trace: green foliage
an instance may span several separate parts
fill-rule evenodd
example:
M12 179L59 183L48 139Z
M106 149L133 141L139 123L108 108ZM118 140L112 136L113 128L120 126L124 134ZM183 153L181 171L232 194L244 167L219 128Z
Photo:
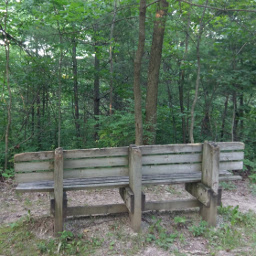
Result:
M198 225L193 225L189 227L189 231L193 233L192 234L196 237L204 235L207 229L208 225L209 224L205 221L201 220Z
M184 217L180 216L176 216L175 218L174 216L174 222L175 224L179 224L184 225L187 221L188 220Z
M14 169L7 169L4 171L0 169L0 176L1 176L6 179L13 178L14 176Z
M236 185L234 183L230 182L220 182L220 186L225 190L231 190L229 191L234 190L236 189Z
M166 250L170 249L170 248L175 240L178 236L178 234L176 233L169 233L161 224L161 219L157 220L156 220L154 224L150 226L148 230L148 234L146 238L146 241L149 243L153 243L162 248Z

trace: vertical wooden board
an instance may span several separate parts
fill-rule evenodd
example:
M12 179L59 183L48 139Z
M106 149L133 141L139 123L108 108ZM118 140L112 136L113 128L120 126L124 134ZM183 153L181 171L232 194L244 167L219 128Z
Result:
M54 171L54 188L55 208L55 215L54 228L54 232L55 236L58 236L63 230L63 152L62 148L57 148L55 151Z
M142 208L142 200L141 196L142 182L142 173L141 169L142 165L142 157L141 153L140 148L134 145L130 145L129 150L129 185L134 195L134 212L129 212L129 214L131 221L131 225L133 229L135 232L139 232L141 228Z
M219 147L215 144L213 143L205 142L203 148L202 172L202 183L207 186L211 188L216 194L218 193L219 181L219 165L220 151Z

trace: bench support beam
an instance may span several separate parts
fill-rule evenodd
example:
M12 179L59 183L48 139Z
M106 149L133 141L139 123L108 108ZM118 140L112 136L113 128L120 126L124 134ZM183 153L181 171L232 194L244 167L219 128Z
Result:
M209 188L211 192L207 192L204 194L208 194L209 198L209 202L206 202L208 206L202 205L200 209L200 213L203 219L203 220L207 221L210 226L217 226L217 212L218 200L219 178L219 167L220 153L220 149L218 145L214 143L209 142L205 141L203 147L202 172L202 181L201 179L202 184Z
M209 207L210 207L210 205L211 197L212 197L214 193L213 190L201 183L186 183L185 186L186 191L190 193L193 196L198 199L198 201L202 203L204 206ZM220 187L218 190L217 202L218 206L221 204L221 198L222 190Z
M63 210L63 149L58 147L55 151L54 162L54 191L55 207L54 228L54 234L55 236L59 236L61 234L59 233L63 231L63 217L64 219Z
M119 191L120 195L124 202L126 206L129 211L129 212L134 213L134 195L132 191L129 187L124 187L126 188L119 188ZM145 207L145 195L142 191L141 195L142 209L142 211L144 211Z
M129 184L130 188L133 193L134 197L134 210L133 212L129 211L129 216L131 221L131 225L132 229L136 232L139 232L141 229L142 207L142 196L141 198L142 189L141 191L142 185L142 175L141 171L142 167L142 155L140 149L140 148L135 145L130 145L129 148Z

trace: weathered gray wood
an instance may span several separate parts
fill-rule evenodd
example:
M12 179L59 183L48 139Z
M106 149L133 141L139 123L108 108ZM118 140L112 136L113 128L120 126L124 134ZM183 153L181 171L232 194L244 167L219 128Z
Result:
M124 188L119 188L119 192L121 197L123 200L126 206L129 211L129 212L134 213L134 195L130 187L122 187ZM142 211L144 210L145 206L145 195L142 191L141 195L142 205Z
M220 161L232 161L243 160L244 158L244 152L220 152Z
M167 174L182 173L197 172L201 172L201 169L202 167L200 163L196 163L194 164L182 164L164 165L156 165L142 166L142 174L145 175L152 175Z
M19 162L32 161L45 160L54 159L54 151L44 151L42 152L29 152L17 154L14 156L14 160L16 163Z
M126 206L129 211L129 212L134 213L134 195L132 191L129 187L125 187L127 188L121 188L120 187L119 192Z
M219 166L220 170L242 170L243 168L243 161L236 162L232 162L232 161L230 162L220 162Z
M202 161L202 154L198 154L194 153L195 154L180 154L158 155L154 155L142 156L142 165L156 164L160 164L179 163L197 163Z
M203 148L202 174L202 182L205 186L209 187L212 191L212 193L210 193L210 201L209 206L205 207L207 206L202 205L200 211L200 213L203 219L207 221L209 225L214 226L216 226L217 222L217 211L218 199L219 177L219 168L220 150L219 146L215 143L205 142Z
M62 148L57 148L55 151L54 172L54 193L55 205L54 232L55 236L58 236L63 230L63 152Z
M201 143L198 143L194 144L178 144L160 145L145 145L139 146L141 150L143 156L145 155L158 154L175 153L194 152L202 152L202 145Z
M128 210L125 204L109 204L111 205L107 205L89 206L82 206L68 207L67 210L67 216L83 216L100 215L113 214L120 213L124 213L128 212Z
M218 183L219 175L219 166L220 150L218 146L214 143L206 142L204 144L203 151L202 172L202 183L207 186L211 188L216 194L218 193L219 181Z
M198 207L202 206L201 205L201 204L198 200L194 199L179 199L181 200L164 201L160 201L146 202L145 209L145 211L156 210L168 210L172 211L179 210L183 210Z
M28 183L46 180L53 180L53 172L42 172L36 173L36 172L34 173L16 173L15 176L15 181L18 183Z
M77 178L84 178L103 177L107 177L124 176L128 176L128 167L112 167L110 168L102 168L86 169L76 170L78 169L70 170L64 170L64 179Z
M127 166L128 164L128 157L110 157L106 158L93 158L73 160L64 160L64 168L67 169L86 168L96 167L119 166Z
M131 145L129 148L129 185L134 195L134 212L129 212L129 217L130 215L132 229L136 232L139 232L141 228L142 206L141 194L142 180L141 165L142 167L142 156L139 147L135 146L136 145Z
M46 161L44 162L27 162L15 163L14 167L16 172L25 172L38 171L49 170L53 170L54 166L52 161Z
M97 148L87 149L69 150L65 150L63 151L64 159L71 158L78 158L97 157L103 157L108 156L106 157L113 156L127 156L128 154L128 147L119 147L117 148Z
M245 146L244 143L240 142L216 142L216 143L219 147L221 151L234 150L244 150Z
M200 201L204 206L209 207L210 207L210 202L213 192L214 194L213 190L201 183L186 183L185 186L186 191L188 192ZM218 192L218 202L222 201L221 200L221 190L219 187Z
M53 217L55 217L55 203L54 192L50 192L49 194L50 202L50 212ZM67 217L67 202L68 204L67 194L66 192L63 192L63 218Z

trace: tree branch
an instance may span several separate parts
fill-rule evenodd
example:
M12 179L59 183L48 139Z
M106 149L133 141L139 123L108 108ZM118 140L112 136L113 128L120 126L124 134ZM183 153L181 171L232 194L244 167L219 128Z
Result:
M249 12L256 13L256 10L242 9L227 9L223 8L225 9L220 8L207 5L202 5L189 2L185 0L177 0L180 2L186 3L192 6L200 7L205 8L217 10L221 11L230 12Z

